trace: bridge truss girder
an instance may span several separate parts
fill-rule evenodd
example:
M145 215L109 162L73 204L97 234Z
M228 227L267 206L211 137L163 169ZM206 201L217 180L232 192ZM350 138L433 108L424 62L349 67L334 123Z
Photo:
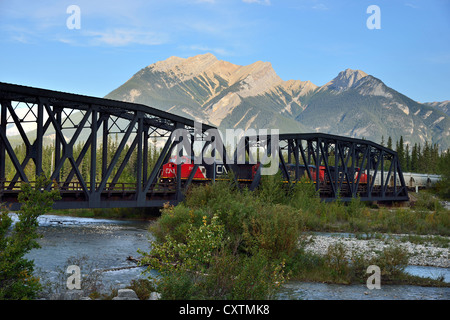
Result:
M22 86L0 83L0 201L11 204L13 209L18 209L17 196L22 182L31 182L39 175L50 170L43 167L43 151L47 147L53 148L51 169L47 177L56 182L61 192L62 200L55 203L54 208L161 207L165 202L174 203L179 202L187 185L177 184L177 188L169 192L158 192L157 179L163 165L169 158L180 141L171 140L172 131L183 129L194 135L194 121L143 105L78 95ZM128 186L118 182L134 151L137 155L135 167L136 181ZM11 125L15 126L21 141L26 150L24 156L20 157L15 144L7 133ZM158 145L161 151L152 168L150 168L148 156L152 143ZM15 173L12 179L6 180L6 158L12 163ZM90 172L83 174L80 166L88 159ZM116 150L111 150L108 146L115 135L117 143ZM203 124L201 135L197 140L202 140L206 130L213 128ZM70 171L62 177L62 170L68 162ZM44 136L51 134L55 137L49 141L44 141ZM190 153L196 155L192 143ZM27 125L32 125L35 129L30 131ZM52 184L47 187L48 191L56 185Z
M315 184L316 190L322 199L348 201L358 196L362 201L409 201L407 188L399 162L397 153L390 149L367 140L358 139L320 133L304 133L302 134L279 134L279 166L284 180L291 184L305 182L304 178ZM320 167L322 174L315 174L316 167ZM254 181L253 188L260 182ZM258 174L255 180L261 179Z

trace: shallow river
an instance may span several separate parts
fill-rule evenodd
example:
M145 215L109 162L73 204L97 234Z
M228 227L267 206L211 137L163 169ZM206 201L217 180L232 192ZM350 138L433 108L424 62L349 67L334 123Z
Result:
M111 287L122 288L128 285L131 280L144 277L141 273L144 267L134 268L135 263L128 261L127 256L138 257L137 249L148 251L150 247L151 234L147 230L152 222L134 221L125 221L45 215L39 218L39 231L44 237L38 241L42 247L31 251L26 258L34 259L36 268L44 280L66 279L64 272L68 265L68 259L72 257L85 257L87 261L81 263L80 267L83 274L83 267L92 270L92 266L101 270L109 270L102 272L102 283L106 293ZM330 285L318 283L288 282L280 294L278 299L332 300L390 299L409 300L425 299L430 300L448 300L450 296L450 288L431 288L415 286L383 286L379 289L370 290L364 285ZM413 274L435 278L441 276L445 276L446 282L450 282L450 272L449 268L415 267L411 266L406 270ZM133 267L117 270L110 269Z

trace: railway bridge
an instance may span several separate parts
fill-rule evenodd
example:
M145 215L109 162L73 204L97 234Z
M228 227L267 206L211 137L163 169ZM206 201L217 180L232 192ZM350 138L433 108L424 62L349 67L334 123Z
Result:
M254 189L260 184L264 169L263 165L252 166L251 175L241 178L240 173L254 157L254 151L263 148L276 164L286 184L303 183L307 177L309 183L313 183L321 198L328 200L340 199L346 201L358 196L365 201L408 201L408 192L396 152L370 141L320 133L314 133L242 136L236 146L230 147L221 141L216 128L203 124L199 130L194 120L168 113L145 105L61 92L0 82L0 202L16 210L21 206L17 199L22 183L33 183L36 176L44 174L54 182L46 189L58 188L63 198L54 204L54 209L83 208L160 207L165 203L178 204L191 184L207 183L224 178L223 172L235 172L227 178L234 179L238 186ZM174 179L163 181L161 175L164 167L174 156L181 158L188 154L193 159L198 159L187 174L182 174L183 163L177 161ZM195 172L208 166L213 167L212 174L199 179ZM124 180L122 176L126 168L133 165L133 181ZM245 162L236 161L238 152L244 153ZM114 150L108 147L112 139L116 139L117 143ZM51 150L51 162L47 163L45 154ZM159 150L156 157L150 157L155 148ZM271 148L273 140L277 140L276 147ZM176 135L180 130L188 134Z

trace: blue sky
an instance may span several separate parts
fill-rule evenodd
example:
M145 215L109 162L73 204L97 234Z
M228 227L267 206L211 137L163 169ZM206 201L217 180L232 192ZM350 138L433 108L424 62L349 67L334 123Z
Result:
M271 62L278 75L283 79L309 80L318 85L322 85L334 78L339 72L348 68L362 70L380 79L394 89L420 102L450 100L450 1L446 0L209 0L136 0L118 1L68 0L12 1L0 0L0 81L101 97L118 87L143 67L172 56L187 57L210 52L219 59L242 65L247 65L259 60ZM366 10L371 4L380 7L380 29L368 29L365 21L372 16ZM80 29L68 29L66 21L72 15L66 11L71 4L80 7Z

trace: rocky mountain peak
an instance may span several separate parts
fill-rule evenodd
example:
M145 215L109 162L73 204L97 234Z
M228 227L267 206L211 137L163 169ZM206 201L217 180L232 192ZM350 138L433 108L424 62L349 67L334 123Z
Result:
M266 92L275 86L283 82L283 80L277 75L270 62L258 61L247 66L243 66L236 71L232 78L232 83L241 81L241 89L239 94L244 97L257 95Z
M304 95L311 91L315 90L319 87L318 86L314 84L309 80L304 81L298 80L287 80L289 81L284 81L281 86L283 87L283 89L289 92L293 95L299 94L300 95Z
M363 71L359 70L346 69L346 70L340 72L337 77L332 80L323 86L324 88L341 92L353 87L355 87L360 80L369 75Z
M148 69L155 72L160 72L171 73L183 80L186 80L196 76L209 69L213 65L219 61L214 55L208 53L187 58L182 58L173 56L163 61L160 61L148 66Z

